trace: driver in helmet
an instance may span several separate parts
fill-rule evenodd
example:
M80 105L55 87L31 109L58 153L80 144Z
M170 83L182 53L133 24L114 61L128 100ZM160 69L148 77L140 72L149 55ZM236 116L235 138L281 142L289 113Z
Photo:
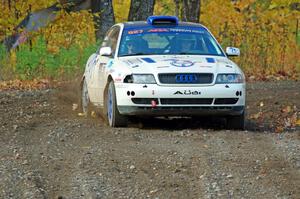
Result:
M190 52L193 48L194 42L194 40L187 38L183 38L185 39L180 39L180 52L182 53L186 53Z
M127 42L126 40L125 48L127 52L127 54L133 54L137 52L137 48L135 42L132 40L128 40Z

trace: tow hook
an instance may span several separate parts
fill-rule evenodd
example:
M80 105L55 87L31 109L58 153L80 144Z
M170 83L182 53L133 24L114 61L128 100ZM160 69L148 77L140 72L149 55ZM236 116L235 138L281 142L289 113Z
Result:
M157 104L155 100L151 100L151 104L152 108L158 107L157 106Z

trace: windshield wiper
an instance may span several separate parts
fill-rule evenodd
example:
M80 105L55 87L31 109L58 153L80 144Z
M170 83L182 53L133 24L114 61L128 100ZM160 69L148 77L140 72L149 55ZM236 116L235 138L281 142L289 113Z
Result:
M147 53L143 53L139 52L140 53L134 53L122 55L123 56L132 56L145 55L151 55Z
M182 52L178 54L183 55L214 55L212 54L206 54L200 53L186 52Z

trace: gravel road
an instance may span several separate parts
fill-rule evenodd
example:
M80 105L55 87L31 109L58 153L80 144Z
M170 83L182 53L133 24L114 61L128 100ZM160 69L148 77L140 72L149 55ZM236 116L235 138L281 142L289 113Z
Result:
M18 90L0 91L0 198L43 198L68 199L85 198L89 199L104 198L151 198L155 199L176 198L267 198L300 199L300 128L293 123L300 117L300 82L282 81L284 82L267 82L251 83L247 85L247 131L235 131L223 130L222 120L180 118L147 120L142 123L130 124L128 128L109 128L97 117L86 118L78 116L78 112L72 110L72 104L76 102L72 86L61 89L54 89L34 91L22 91Z

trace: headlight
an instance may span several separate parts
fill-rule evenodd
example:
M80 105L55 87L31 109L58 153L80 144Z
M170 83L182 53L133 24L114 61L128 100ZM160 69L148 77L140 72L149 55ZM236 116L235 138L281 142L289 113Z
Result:
M244 83L244 77L240 74L218 74L216 81L216 84L221 84L236 83Z
M154 76L151 74L132 74L134 75L129 75L124 79L124 83L128 83L145 84L156 84L156 82Z

